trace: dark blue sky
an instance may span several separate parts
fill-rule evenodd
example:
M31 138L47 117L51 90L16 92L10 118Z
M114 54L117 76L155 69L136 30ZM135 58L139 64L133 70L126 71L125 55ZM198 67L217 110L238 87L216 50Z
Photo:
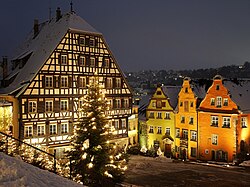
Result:
M224 65L238 64L242 64L246 61L250 61L250 0L124 0L73 0L75 12L103 34L119 64L124 71L132 71L150 69L173 69L178 70L217 67ZM66 12L70 10L70 0L7 0L1 1L0 10L0 19L1 23L0 36L0 56L6 55L11 56L11 53L18 44L23 41L28 33L33 28L33 19L39 19L39 23L49 18L49 7L52 7L52 16L54 16L57 7L61 7L62 12Z

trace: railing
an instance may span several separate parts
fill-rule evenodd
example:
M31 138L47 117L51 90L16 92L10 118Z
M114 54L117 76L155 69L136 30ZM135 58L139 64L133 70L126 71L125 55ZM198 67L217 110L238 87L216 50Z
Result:
M0 134L4 136L5 138L6 136L6 142L2 142L5 144L5 153L8 154L8 138L12 138L11 139L16 141L20 143L18 144L24 144L29 147L33 149L41 152L49 156L53 157L53 172L56 173L56 150L54 150L54 154L49 153L43 150L36 147L25 142L13 137L13 136L7 134L0 131Z

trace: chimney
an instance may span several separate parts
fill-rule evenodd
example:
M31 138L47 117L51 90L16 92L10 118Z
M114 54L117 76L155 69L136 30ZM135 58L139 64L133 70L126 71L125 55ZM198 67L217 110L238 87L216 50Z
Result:
M58 7L56 11L56 21L57 21L62 17L60 8Z
M39 26L38 21L37 19L34 19L34 24L33 28L34 32L34 39L38 34L39 30Z
M5 79L8 75L8 60L7 56L3 56L2 66L3 70L3 79Z

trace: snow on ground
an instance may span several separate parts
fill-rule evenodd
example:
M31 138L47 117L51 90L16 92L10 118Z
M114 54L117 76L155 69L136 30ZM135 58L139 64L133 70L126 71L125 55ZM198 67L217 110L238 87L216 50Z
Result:
M51 172L44 170L38 168L24 162L17 158L15 158L8 156L3 153L0 152L0 187L26 187L24 186L33 187L61 187L65 186L70 187L78 187L83 186L67 179L59 176Z

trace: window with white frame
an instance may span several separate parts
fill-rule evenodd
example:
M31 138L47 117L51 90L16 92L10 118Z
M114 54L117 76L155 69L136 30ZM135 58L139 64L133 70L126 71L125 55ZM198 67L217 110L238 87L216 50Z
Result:
M230 128L230 117L223 117L223 126L221 127Z
M156 103L156 107L159 108L163 107L162 106L162 102L161 101L157 101Z
M83 56L79 56L78 63L79 66L85 66L86 64L86 58Z
M106 83L106 88L112 88L112 78L107 78Z
M116 88L121 88L121 78L116 78Z
M218 135L214 134L212 134L212 144L214 145L218 145Z
M57 125L55 124L50 124L49 127L49 131L51 135L54 134L58 133L57 132Z
M243 128L247 128L247 117L242 117L241 120L241 127Z
M211 116L211 126L219 127L218 126L218 116Z
M223 100L223 104L224 106L228 106L228 98L224 98Z
M33 100L29 101L28 102L28 112L31 113L36 113L37 111L37 101L31 101Z
M215 98L211 98L210 101L210 105L214 106L215 104Z
M26 126L24 127L24 131L25 135L24 133L25 137L29 137L33 135L33 127L31 126Z
M159 126L157 128L157 134L162 134L162 128L163 127Z
M68 109L68 100L64 99L60 101L60 110L63 111L67 111Z
M221 107L222 105L222 97L218 96L216 99L216 107Z
M166 133L165 131L166 135L170 135L170 128L168 126L166 129Z
M95 67L95 58L91 57L90 60L90 65L91 67Z
M149 131L149 133L154 133L154 129L153 126L150 126Z
M95 45L95 40L91 38L89 41L89 45L90 47L94 47Z
M189 124L192 124L190 125L194 124L194 118L193 117L189 117Z
M179 138L180 136L180 129L178 128L176 128L176 138Z
M45 76L45 88L52 88L53 86L53 76Z
M191 131L191 140L193 141L197 141L197 132L195 131Z
M45 112L53 112L53 100L46 100L45 103Z
M61 59L59 60L61 60L61 64L64 65L68 64L67 63L67 55L61 55Z
M61 87L68 87L68 77L66 76L61 76Z
M184 129L182 131L182 138L187 140L188 138L188 130Z
M114 125L115 129L119 129L119 120L115 120L114 123Z
M122 127L123 129L126 128L126 120L124 119L121 120L122 124Z
M161 112L157 112L157 117L158 119L162 119L162 113Z
M86 87L86 77L84 77L80 76L79 79L79 87L82 88Z
M45 134L45 125L38 125L37 128L37 135L40 136Z
M62 123L61 126L61 133L68 133L68 123Z
M165 114L165 116L166 114L165 119L170 119L170 112L166 112Z

